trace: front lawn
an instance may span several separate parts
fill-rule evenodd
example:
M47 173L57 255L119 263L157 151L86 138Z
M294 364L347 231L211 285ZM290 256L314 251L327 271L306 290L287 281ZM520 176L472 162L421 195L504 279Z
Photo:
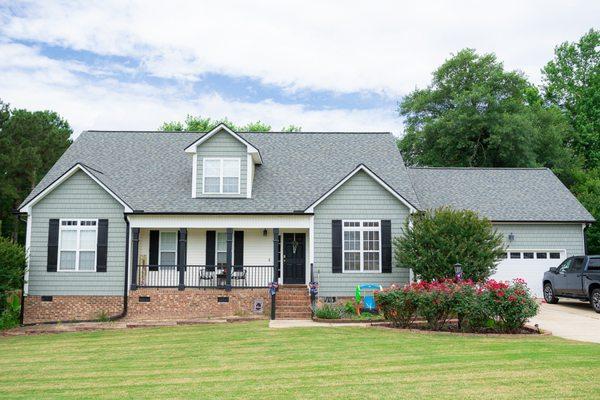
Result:
M319 399L444 398L594 398L600 391L600 346L541 336L521 337L480 337L439 334L416 334L384 329L342 327L330 328L268 329L266 321L248 323L136 329L19 337L0 337L0 397L13 399L90 398L244 398L260 399L301 398Z

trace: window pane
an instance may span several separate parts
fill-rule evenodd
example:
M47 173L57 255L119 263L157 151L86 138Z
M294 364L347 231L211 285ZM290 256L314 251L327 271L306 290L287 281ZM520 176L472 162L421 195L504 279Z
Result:
M558 252L551 252L549 253L550 259L559 259L560 257L560 253Z
M379 232L377 231L364 231L363 234L363 250L379 250Z
M360 226L360 224L359 222L349 221L345 221L344 224L344 226L349 227L356 227Z
M223 160L223 176L226 177L239 177L240 171L239 172L239 167L240 165L238 160Z
M500 256L501 259L506 259L507 257L507 253L502 253Z
M547 253L545 252L540 252L536 253L536 255L537 259L547 259Z
M76 252L74 251L61 251L60 254L60 269L63 270L75 270Z
M347 271L359 271L360 269L360 252L345 252L344 255L345 264L344 265L344 269Z
M73 230L62 230L61 233L61 249L70 249L75 250L77 247L77 231Z
M161 240L160 247L161 251L173 251L173 253L176 249L177 241L177 233L175 232L161 232L160 237L160 242Z
M80 251L79 256L79 270L84 271L92 271L96 268L94 268L95 260L95 251Z
M96 231L94 230L82 230L80 233L80 249L85 250L94 250L96 247Z
M239 191L239 178L235 177L224 177L223 180L223 193L238 193Z
M521 257L521 253L517 252L511 252L510 254L510 258L513 259L520 259Z
M220 191L220 178L216 177L215 178L211 177L205 177L204 182L204 192L207 193L219 193Z
M532 252L524 252L523 254L523 258L526 259L533 259L534 257L534 253Z
M364 260L363 270L367 271L378 271L379 269L379 253L377 252L365 252L363 256Z
M344 249L347 250L360 250L360 232L358 231L345 231L344 234Z
M169 251L167 252L161 251L160 264L161 265L176 265L175 254L175 252L171 252Z
M224 252L219 252L221 251L217 252L217 265L225 265L227 261L227 255L226 251Z
M220 175L220 160L205 160L204 165L204 176L215 177L219 177Z
M217 232L217 252L222 251L226 252L227 248L227 234L224 232Z

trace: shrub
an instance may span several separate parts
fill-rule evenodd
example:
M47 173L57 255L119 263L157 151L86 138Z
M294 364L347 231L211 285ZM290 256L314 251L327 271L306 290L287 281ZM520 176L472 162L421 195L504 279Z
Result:
M324 305L316 309L315 312L316 317L322 319L341 319L344 313L341 307L329 304L324 304Z
M13 243L7 238L0 237L0 328L13 326L17 324L19 320L20 310L20 302L18 297L15 293L16 290L22 289L24 276L26 265L26 256L23 246Z
M434 330L442 330L450 318L457 318L462 331L473 332L493 331L500 332L517 332L529 318L537 314L538 306L536 301L531 295L523 280L515 280L511 283L491 280L481 284L476 284L469 280L457 282L449 280L436 282L422 282L406 285L402 288L394 287L381 291L376 294L377 301L386 318L391 321L394 326L409 327L417 315L426 320L428 328Z
M524 281L520 279L515 279L512 284L491 280L486 282L484 292L491 311L494 316L496 330L504 332L516 332L521 328L528 319L536 315L539 307L537 302L531 295L529 290Z
M502 236L494 230L490 220L480 218L475 212L466 210L453 210L447 207L411 215L405 226L405 235L394 238L394 250L397 267L411 268L419 278L427 281L440 280L454 277L454 264L461 263L463 270L463 278L475 281L483 281L493 273L496 263L504 252Z
M417 312L419 297L417 292L413 289L411 284L401 289L393 287L379 291L375 295L377 304L386 319L390 321L395 327L408 327L413 323Z

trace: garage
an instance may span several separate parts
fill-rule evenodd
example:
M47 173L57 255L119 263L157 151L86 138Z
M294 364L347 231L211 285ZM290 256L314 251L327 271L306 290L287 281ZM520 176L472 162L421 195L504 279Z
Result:
M550 267L557 267L566 257L566 250L530 249L523 250L511 249L505 253L502 261L499 262L495 273L491 278L496 280L509 281L518 278L524 279L534 295L541 298L543 296L542 289L542 280L544 272L548 271Z

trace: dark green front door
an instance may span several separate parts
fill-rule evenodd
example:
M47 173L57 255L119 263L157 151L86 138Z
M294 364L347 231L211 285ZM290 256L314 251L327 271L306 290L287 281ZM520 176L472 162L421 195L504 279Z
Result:
M305 234L303 233L283 233L283 284L305 284L306 261Z

